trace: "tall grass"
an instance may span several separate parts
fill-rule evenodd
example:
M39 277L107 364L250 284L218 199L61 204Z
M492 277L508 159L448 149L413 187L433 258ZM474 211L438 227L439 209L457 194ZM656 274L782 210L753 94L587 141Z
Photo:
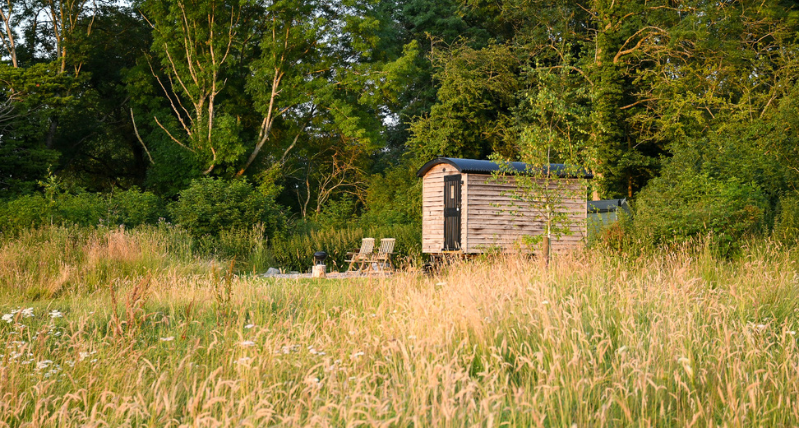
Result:
M393 277L350 281L270 280L230 275L226 266L190 271L151 269L145 277L116 281L116 285L32 303L22 294L0 304L7 321L0 324L0 426L176 425L393 426L794 426L799 424L799 350L797 346L799 291L795 252L765 242L745 248L739 260L720 260L701 246L628 257L596 251L558 256L547 270L529 260L513 258L452 264L434 278L408 273ZM1 274L10 278L9 265L3 263ZM94 244L110 250L117 243ZM225 289L223 312L218 293Z
M191 238L180 229L164 226L141 226L130 232L122 228L89 228L73 226L53 226L23 231L0 241L0 294L13 295L25 294L30 299L55 297L64 292L89 293L108 285L109 281L172 269L187 273L201 270L201 265L195 262Z
M271 254L276 264L281 267L299 271L308 270L313 263L313 254L320 250L329 253L326 263L334 269L341 270L347 267L346 260L347 252L358 250L364 237L371 237L376 239L376 246L381 238L395 238L395 260L401 264L411 264L421 260L421 242L420 225L394 225L381 227L365 228L330 229L310 232L276 239L271 242Z

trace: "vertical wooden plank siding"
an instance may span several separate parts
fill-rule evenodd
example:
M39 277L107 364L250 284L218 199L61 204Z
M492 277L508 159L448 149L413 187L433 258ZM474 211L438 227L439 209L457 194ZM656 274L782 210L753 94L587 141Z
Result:
M424 253L440 253L444 245L444 176L456 174L461 174L454 166L446 164L441 164L433 167L423 176L422 219L422 249ZM465 200L465 198L462 202L462 207ZM463 241L463 233L461 238Z
M464 252L468 247L469 236L468 233L468 186L470 174L462 174L461 213L461 247Z
M519 245L524 235L540 235L545 233L545 222L536 216L534 211L523 203L502 194L516 189L513 177L499 181L492 179L490 175L476 174L468 174L468 191L464 192L463 210L465 219L463 223L464 251L470 253L480 253L493 250L510 251L530 251ZM583 245L587 234L585 180L561 179L567 181L551 186L565 188L573 197L563 201L563 209L568 212L572 222L570 226L573 235L563 237L552 242L552 249L556 251L579 247Z

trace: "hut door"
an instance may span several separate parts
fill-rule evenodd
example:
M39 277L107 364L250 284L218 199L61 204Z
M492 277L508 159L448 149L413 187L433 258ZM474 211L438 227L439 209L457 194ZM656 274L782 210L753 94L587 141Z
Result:
M449 175L444 177L444 251L460 250L460 246L461 235L461 215L460 211L461 203L461 175Z

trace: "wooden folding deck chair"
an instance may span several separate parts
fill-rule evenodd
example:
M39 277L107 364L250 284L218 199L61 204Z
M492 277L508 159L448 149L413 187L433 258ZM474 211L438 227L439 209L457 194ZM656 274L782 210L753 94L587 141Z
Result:
M347 271L351 271L357 263L358 269L356 270L360 271L369 264L372 258L372 254L374 249L374 238L363 238L360 249L356 252L347 253L347 255L350 259L344 261L349 263Z
M373 263L380 269L386 271L394 271L394 266L392 261L392 257L394 253L394 249L396 238L385 238L380 240L380 246L377 253L373 257L370 264L370 268Z

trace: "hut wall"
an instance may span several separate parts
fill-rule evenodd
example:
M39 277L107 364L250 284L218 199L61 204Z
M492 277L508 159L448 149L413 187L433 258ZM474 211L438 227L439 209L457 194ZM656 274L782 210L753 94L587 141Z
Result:
M493 179L490 175L474 174L464 174L464 188L469 190L463 193L462 243L464 251L470 253L480 253L500 248L504 251L515 251L523 235L542 235L545 230L545 222L529 205L514 199L507 193L517 190L514 178L508 177L498 180ZM560 205L567 211L572 222L570 226L573 235L562 237L558 240L552 242L552 250L558 251L582 246L587 235L585 181L570 179L558 179L556 183L550 185L550 189L568 194Z
M430 169L423 177L422 224L422 252L427 253L440 253L444 245L444 177L448 175L456 175L460 173L454 166L446 164L439 164ZM463 229L465 222L462 216L461 223L461 242L463 246L465 234ZM462 208L465 201L465 192L462 191ZM462 174L462 180L466 178L467 174Z

